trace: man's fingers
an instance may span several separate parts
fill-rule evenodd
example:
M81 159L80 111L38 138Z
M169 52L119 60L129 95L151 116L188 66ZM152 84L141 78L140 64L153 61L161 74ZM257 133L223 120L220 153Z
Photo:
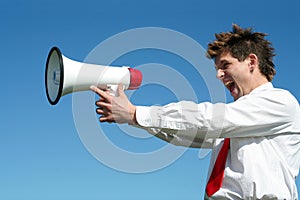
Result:
M112 116L112 106L111 101L112 103L112 97L109 93L109 91L105 91L95 86L91 86L90 89L101 97L98 101L95 102L95 104L98 108L96 109L96 113L100 115L99 120L101 122L106 122L110 123L115 122Z
M91 86L90 89L100 96L100 100L99 98L95 103L95 104L98 108L96 109L96 113L100 115L99 117L99 121L102 122L114 123L112 122L122 123L131 122L133 117L130 115L132 115L128 110L130 106L133 107L131 103L127 101L129 101L124 91L124 88L122 84L119 84L116 93L119 95L113 96L107 92L109 92L110 91L106 91L99 88L95 86Z
M99 108L97 108L96 111L96 113L100 115L104 115L105 113L103 109Z
M104 101L96 101L96 106L98 106L100 108L106 108L108 110L112 110L112 104L110 103L108 103Z
M114 119L109 116L101 116L99 119L100 122L106 122L111 123L116 121L112 120Z
M102 122L114 122L112 120L105 116L103 116L99 118L99 121Z
M102 90L95 86L91 86L90 89L101 97L107 101L111 102L110 101L112 97L111 96L108 92Z

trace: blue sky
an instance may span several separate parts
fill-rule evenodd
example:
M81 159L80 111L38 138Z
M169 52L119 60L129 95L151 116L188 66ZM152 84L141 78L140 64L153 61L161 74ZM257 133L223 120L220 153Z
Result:
M273 82L275 86L288 89L300 100L299 77L300 70L298 60L300 43L299 36L300 2L296 0L286 1L245 1L231 0L227 1L173 0L153 0L149 1L137 0L96 0L75 1L55 0L30 0L26 1L2 0L0 4L1 38L1 87L0 160L0 199L14 200L19 199L67 200L86 199L92 200L99 199L199 199L203 197L208 165L210 156L196 149L187 149L177 146L174 151L184 151L183 155L163 168L146 173L129 173L111 167L97 159L85 145L74 118L74 103L72 103L72 95L64 96L56 106L50 106L45 95L44 79L46 56L52 46L58 46L66 56L81 61L94 58L88 56L100 44L104 41L126 31L144 27L163 28L181 33L204 47L214 38L214 33L231 30L232 23L236 23L244 27L252 27L257 31L269 33L268 39L272 41L277 53L275 60L277 74ZM149 63L173 71L177 71L190 82L199 102L211 100L206 82L196 72L188 61L178 55L158 49L146 48L126 53L111 62L116 65L127 65L140 68L143 73L149 73ZM98 127L114 145L129 152L145 153L159 150L168 144L135 129L131 134L121 133L129 127L102 124ZM184 89L179 88L172 90L166 85L157 83L146 84L136 91L130 94L133 102L140 105L163 104L177 100L176 94ZM107 62L105 55L97 57L96 62ZM121 47L116 44L105 53L110 53ZM170 80L173 75L160 74ZM228 95L223 101L233 101ZM159 162L155 158L148 163ZM120 158L120 162L131 162ZM111 156L108 150L104 155ZM189 95L185 99L192 99ZM297 183L300 188L299 177Z

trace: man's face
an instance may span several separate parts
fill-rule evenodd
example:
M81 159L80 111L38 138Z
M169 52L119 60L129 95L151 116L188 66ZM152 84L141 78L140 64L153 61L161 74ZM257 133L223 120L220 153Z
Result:
M251 89L251 69L250 58L246 58L244 61L240 62L235 58L230 55L230 53L226 53L224 54L220 54L222 55L216 57L215 62L217 73L217 78L221 80L226 87L230 92L232 97L236 100L242 96L243 96L250 93Z

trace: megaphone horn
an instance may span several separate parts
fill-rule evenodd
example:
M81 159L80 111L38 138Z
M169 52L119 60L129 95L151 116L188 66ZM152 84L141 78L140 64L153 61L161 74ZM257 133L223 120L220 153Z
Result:
M49 103L53 105L57 104L61 97L67 94L74 92L88 90L90 89L90 86L94 85L100 87L106 88L110 86L116 86L120 83L123 83L124 89L131 90L137 89L141 85L142 79L142 74L139 70L131 68L126 66L120 67L106 66L94 64L83 63L69 59L63 55L58 47L53 47L50 51L47 58L46 64L45 79L46 93Z

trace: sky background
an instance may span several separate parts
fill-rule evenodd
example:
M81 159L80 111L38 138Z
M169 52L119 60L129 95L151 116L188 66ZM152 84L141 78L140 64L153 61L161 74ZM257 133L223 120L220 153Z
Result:
M296 0L285 1L261 0L246 1L230 0L226 1L174 0L105 0L68 1L64 0L0 0L0 31L1 86L0 158L0 199L13 200L21 199L26 200L75 200L84 199L89 200L110 199L114 200L125 199L203 199L210 154L203 153L198 149L186 149L178 146L174 149L184 151L183 155L163 168L146 173L130 173L110 167L100 161L86 148L76 127L72 105L72 95L64 96L56 106L52 106L48 103L45 92L44 79L46 57L52 46L58 46L66 56L79 61L85 60L93 49L107 39L125 31L145 27L157 27L166 28L181 33L197 42L205 48L214 38L214 33L231 30L232 23L236 23L244 27L252 27L257 31L269 33L268 39L272 41L277 53L275 60L277 74L273 82L275 86L287 89L300 100L299 79L300 68L298 63L300 41L299 37L300 1ZM143 49L125 54L114 60L112 64L139 67L146 77L151 67L148 63L160 64L180 73L190 82L197 96L197 101L210 101L210 95L203 79L197 76L190 63L177 55L157 49ZM128 152L145 153L159 150L167 144L147 134L141 130L133 130L134 134L123 133L122 128L114 125L99 124L99 128L113 144ZM165 104L176 100L176 91L169 89L167 85L156 83L145 85L131 95L132 102L139 105ZM105 55L96 59L97 63L106 62ZM226 91L226 102L233 101ZM169 74L159 74L167 78L171 78ZM110 152L106 150L105 155L110 157ZM299 177L296 184L300 187ZM178 88L179 92L185 88ZM154 163L156 159L148 161ZM187 101L191 98L186 96Z

